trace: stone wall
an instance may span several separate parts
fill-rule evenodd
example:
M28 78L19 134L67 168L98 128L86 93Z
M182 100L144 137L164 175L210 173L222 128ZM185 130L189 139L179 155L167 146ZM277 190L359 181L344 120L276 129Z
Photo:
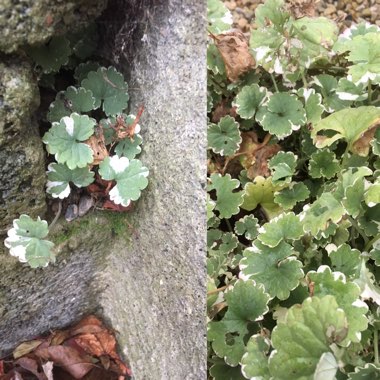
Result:
M141 159L150 170L150 184L139 201L133 214L117 216L118 230L123 227L126 233L116 234L112 224L115 220L98 211L68 227L64 221L55 228L54 236L65 241L59 245L58 263L45 269L31 270L7 255L1 255L0 302L0 320L1 354L8 352L20 341L32 338L44 332L73 323L88 313L97 313L117 332L121 351L130 363L135 379L206 379L205 298L205 243L206 235L205 204L206 158L206 28L205 23L206 5L202 2L172 0L145 2L127 0L111 2L107 16L126 14L126 20L117 27L109 28L110 37L116 31L115 44L110 43L108 34L103 54L113 60L119 69L129 74L132 100L131 112L143 103L145 110L141 121L144 144ZM30 121L35 106L29 100ZM127 23L133 17L134 22L133 33ZM43 159L39 155L39 163L35 165L41 170ZM37 151L42 151L40 142L36 137ZM39 193L45 194L40 183ZM16 172L13 177L18 178L21 172ZM25 149L30 146L24 141Z

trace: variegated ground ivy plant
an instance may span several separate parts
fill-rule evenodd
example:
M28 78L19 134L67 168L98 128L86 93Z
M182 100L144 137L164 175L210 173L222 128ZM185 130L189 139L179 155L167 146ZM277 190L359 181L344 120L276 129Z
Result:
M92 26L82 33L59 37L53 37L46 45L27 49L28 53L35 63L40 85L55 90L54 77L62 70L72 72L76 85L70 85L64 90L56 92L55 100L51 103L46 117L49 127L42 139L50 156L48 165L46 190L50 197L62 200L68 197L74 188L88 188L89 194L106 196L111 207L123 211L141 196L141 191L148 185L148 170L137 157L141 150L142 139L138 122L142 109L137 116L126 113L129 99L128 86L123 77L114 67L101 67L98 63L90 61L79 63L91 55L96 47L97 36L96 29ZM55 261L54 244L46 239L49 231L48 222L39 218L35 220L24 214L13 222L13 228L9 230L5 243L11 255L15 256L22 262L27 262L32 268L43 267Z
M297 13L283 0L266 0L255 12L255 26L247 44L241 32L230 30L232 18L219 0L208 0L209 36L208 57L208 200L207 204L208 242L207 270L208 274L208 357L210 378L218 380L288 380L379 379L380 277L380 28L362 23L340 32L337 25L329 19ZM243 63L244 48L251 55Z

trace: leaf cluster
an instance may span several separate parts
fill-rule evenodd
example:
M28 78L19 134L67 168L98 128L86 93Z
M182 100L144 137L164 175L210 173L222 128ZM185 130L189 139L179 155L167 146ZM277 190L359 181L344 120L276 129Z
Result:
M379 278L380 248L380 195L379 171L380 117L379 62L380 30L376 26L364 24L354 25L339 35L337 25L329 19L309 16L308 12L295 15L291 7L282 0L267 0L255 10L256 27L251 33L249 51L255 59L255 66L251 71L241 70L237 80L228 75L226 58L219 41L231 33L227 29L211 30L208 49L208 157L207 240L209 375L215 380L240 379L338 379L377 378L380 373L378 337L380 298ZM220 25L216 17L209 17L209 25Z

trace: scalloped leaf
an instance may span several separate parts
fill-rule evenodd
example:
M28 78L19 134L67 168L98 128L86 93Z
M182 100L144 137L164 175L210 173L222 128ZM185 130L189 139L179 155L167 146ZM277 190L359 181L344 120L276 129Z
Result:
M344 209L340 202L330 193L324 193L310 206L308 205L304 207L304 211L301 215L301 222L303 223L304 231L310 233L315 236L318 232L326 230L330 222L336 223L340 221L342 217L345 213Z
M131 201L135 201L141 196L141 191L147 187L148 183L147 176L148 178L149 173L148 169L142 165L141 161L134 159L130 161L128 158L115 156L105 158L99 165L99 173L104 180L116 180L116 185L109 191L110 199L116 204L120 204L125 207L129 205Z
M81 168L85 167L93 161L93 151L88 145L82 142L88 139L94 132L96 121L86 115L81 115L74 113L68 116L62 118L59 123L54 122L50 129L43 137L43 142L47 145L46 148L49 153L55 155L55 158L58 163L66 164L70 169Z
M232 179L229 174L223 176L217 173L213 173L210 178L211 183L208 186L208 191L215 190L216 192L216 203L215 210L219 211L220 218L225 218L227 219L239 212L240 208L239 206L243 203L243 191L233 191L240 187L240 183L237 179Z
M62 91L57 94L56 99L49 107L49 111L47 117L48 121L53 122L59 122L63 116L69 116L74 112L79 113L88 112L94 109L95 99L92 94L92 92L83 88L76 88L71 86L66 89L66 91Z
M298 95L303 97L305 101L305 109L307 122L312 124L316 123L321 120L321 116L325 109L322 103L322 98L321 94L315 92L315 89L309 88L310 89L302 88L298 90Z
M265 105L260 107L256 115L256 119L265 130L274 135L279 139L282 139L290 135L293 131L297 130L306 123L306 113L301 102L294 96L288 93L274 93L269 99L268 103Z
M106 68L102 67L95 72L89 72L86 78L81 83L82 87L88 90L91 90L95 99L95 109L101 106L107 116L114 115L121 113L127 108L129 99L128 90L128 86L124 79L123 75L113 67Z
M266 380L270 380L270 375L268 365L268 360L269 352L271 347L270 340L264 336L257 334L251 337L247 344L246 351L241 361L242 368L241 370L245 378L249 379Z
M339 343L343 346L348 346L352 342L360 342L361 338L361 332L367 329L368 321L365 315L368 311L368 307L359 297L361 292L359 286L352 282L347 282L344 274L339 272L332 272L328 266L320 266L317 272L311 271L306 275L313 284L314 288L314 296L321 297L328 295L333 295L338 305L345 313L348 324L347 336Z
M230 29L233 21L231 12L227 8L222 1L218 0L207 0L207 11L208 29L211 33L216 34L221 33Z
M329 146L337 140L342 139L348 143L348 147L350 151L361 156L367 156L369 151L370 143L374 136L377 127L380 122L380 108L372 106L363 106L356 108L343 109L323 119L315 125L311 133L315 145L319 148ZM329 136L317 133L328 131L331 135L331 132L336 132L333 136Z
M271 158L268 164L271 171L273 184L276 185L290 183L293 175L295 174L295 170L297 165L297 156L292 152L285 152L279 151L275 156Z
M284 321L280 321L273 331L272 336L272 344L275 349L272 353L269 359L269 367L271 375L278 380L296 380L313 379L317 367L320 362L322 355L330 352L330 346L333 342L338 344L346 337L347 331L347 320L344 312L338 305L333 296L328 295L321 298L317 297L308 298L300 305L295 305L290 308L287 313Z
M378 183L371 184L366 190L364 194L364 199L368 207L373 207L378 204L380 203L380 183L376 182Z
M287 210L292 209L297 203L305 200L309 197L310 193L309 189L307 187L304 183L291 183L288 187L279 191L274 193L274 201L284 209Z
M334 152L327 149L321 149L312 154L309 163L308 170L309 168L309 173L312 178L321 178L323 177L329 179L333 177L337 174L340 169L339 163L335 156Z
M20 262L27 262L32 268L45 267L51 262L55 263L55 255L51 250L54 245L52 242L43 239L48 235L49 230L47 222L39 217L35 221L27 215L22 214L20 218L13 221L13 227L8 232L8 236L4 242L5 246L10 249L10 255L17 257Z
M225 298L228 309L221 321L209 323L207 339L212 342L212 346L216 354L225 360L228 365L235 366L240 362L245 350L245 345L243 339L248 331L247 327L248 321L255 321L263 319L263 315L268 312L269 295L265 293L263 286L257 284L251 280L246 281L238 280L231 289L225 292Z
M37 65L41 67L44 73L58 72L62 66L67 64L69 60L69 56L71 55L71 50L69 41L66 37L62 36L53 36L47 44L40 46L33 46L28 48L27 51L28 55L35 61Z
M364 367L357 367L355 368L355 372L348 373L348 379L351 380L379 380L380 378L380 367L378 367L371 363L367 363Z
M245 238L249 240L253 240L257 237L258 233L259 226L258 221L253 215L247 215L235 222L235 227L234 229L237 235L244 235Z
M209 370L209 374L211 375L212 379L219 380L245 380L245 379L241 373L241 368L239 365L235 367L232 367L221 361L216 363L211 366Z
M290 240L297 240L302 237L304 233L301 222L299 216L297 216L292 212L288 213L284 213L265 224L260 228L258 238L262 243L272 248L277 246L281 241Z
M79 84L83 81L82 80L86 78L89 72L93 71L96 72L100 67L99 63L91 61L87 61L89 62L81 63L75 68L74 77L75 78L77 83Z
M295 252L289 244L283 241L275 247L271 248L255 240L254 245L244 251L244 256L240 263L240 268L245 278L250 278L263 285L272 298L276 297L282 300L288 299L291 290L295 289L299 284L300 279L304 276L302 263L293 256Z
M356 249L352 249L348 244L344 243L338 247L332 244L325 247L328 252L331 263L331 267L336 271L342 272L348 277L357 277L359 274L361 262L361 253Z
M274 186L270 177L266 178L259 176L257 176L253 182L249 182L245 185L244 190L244 201L241 208L248 211L252 211L259 205L261 206L269 218L272 218L281 214L282 209L279 205L274 202L274 193L282 188L279 186Z
M239 148L242 140L239 129L239 124L230 116L224 116L217 124L209 123L207 131L208 145L214 152L223 156L229 156L234 154Z
M246 119L250 119L254 117L259 106L263 102L267 95L267 91L265 87L260 87L256 84L251 84L253 85L245 86L240 90L231 106L236 106L236 111L241 118Z
M133 139L126 138L121 141L116 145L115 149L115 153L120 157L126 157L131 160L132 159L134 159L137 155L141 153L141 145L143 141L141 135L137 134L135 134L133 138Z
M79 188L87 186L93 182L95 173L91 171L88 167L80 168L76 168L71 170L64 164L52 163L48 165L47 177L48 175L47 188L47 193L51 194L53 198L65 199L69 195L71 190L70 185L70 181Z

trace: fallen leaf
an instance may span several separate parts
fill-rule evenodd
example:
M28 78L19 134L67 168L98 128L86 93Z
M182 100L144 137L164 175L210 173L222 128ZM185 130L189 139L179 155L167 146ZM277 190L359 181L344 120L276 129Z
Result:
M371 146L371 142L374 138L378 125L374 125L376 126L372 128L363 133L360 138L356 140L353 144L353 148L352 146L353 151L359 155L364 156L368 154L370 146Z
M231 31L217 35L211 35L221 55L225 65L228 79L232 82L236 82L240 75L255 67L255 61L249 50L248 41L242 32L238 30L233 30Z
M212 116L211 121L214 123L218 123L222 117L229 115L230 116L236 118L237 114L236 111L236 107L228 107L225 100L222 100L221 102L217 104L212 114Z
M53 375L53 364L55 364L51 361L49 361L44 364L42 364L42 368L46 376L47 380L54 380Z
M59 346L51 346L47 348L38 349L34 352L37 356L43 359L54 362L54 365L62 367L66 371L70 374L76 379L80 379L84 377L93 367L93 365L90 357L86 355L81 355L78 351L73 348L65 346L57 345Z
M13 355L14 359L18 359L18 358L23 356L31 352L40 345L43 341L41 340L32 340L30 341L21 343L13 352Z
M87 140L84 142L92 149L93 153L93 160L92 165L99 165L105 158L109 156L109 154L105 144L105 140L103 132L101 128L97 128L95 134L94 134Z
M23 357L16 360L15 364L30 372L36 376L38 380L47 380L47 378L44 373L39 372L37 360L27 357Z
M124 212L129 211L133 209L133 204L132 202L129 206L125 207L121 205L117 205L112 202L113 201L107 200L103 203L102 208L105 209L120 212Z

